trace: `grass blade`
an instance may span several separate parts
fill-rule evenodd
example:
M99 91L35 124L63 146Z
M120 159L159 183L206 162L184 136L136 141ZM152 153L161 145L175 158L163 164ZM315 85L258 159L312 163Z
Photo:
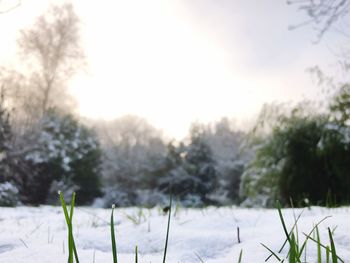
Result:
M332 250L328 247L330 246L326 246L316 240L310 236L304 233L303 233L307 238L318 244L326 250L326 254L328 253L332 253ZM340 257L335 254L335 255L340 262L344 263L344 262ZM329 259L327 259L326 262L329 262ZM329 256L328 254L327 256Z
M296 261L291 261L289 262L301 262L300 259L298 251L298 249L294 234L292 233L292 237L294 237L294 240L291 239L286 226L282 213L281 205L279 201L277 201L277 206L278 212L283 229L287 239L290 245L290 253L294 253L291 255L293 256L289 255L290 260L291 260L291 258Z
M296 263L297 261L298 256L297 247L296 238L293 232L291 236L291 237L289 258L289 263Z
M239 256L238 263L241 263L242 259L243 250L241 249Z
M281 208L280 202L278 200L277 202L277 206L278 212L282 225L284 232L289 243L291 244L290 234L288 233L285 223L282 213Z
M74 238L73 235L73 225L72 221L75 204L76 194L77 193L73 192L71 202L70 212L69 219L70 217L71 233L71 243L73 248L73 252L76 263L80 263L79 262L77 251L75 244Z
M322 263L322 256L320 242L320 236L318 227L316 224L316 232L317 248L317 257L318 263Z
M171 217L172 201L172 195L170 195L170 201L168 215L168 219L167 228L165 244L163 259L163 263L167 262L166 261L166 257L168 244L169 235L170 223Z
M328 228L328 232L330 241L331 249L332 262L334 263L338 263L337 254L336 255L336 250L333 238L332 233L330 228Z
M295 221L293 226L289 233L289 237L291 235L295 228L304 211L303 209L299 214L296 220ZM283 250L288 241L288 239L285 239L284 243L282 245L278 251L278 253L281 253ZM265 260L266 263L273 255L271 253Z
M136 245L135 250L135 263L138 263L138 248Z
M279 261L281 261L281 260L274 251L273 251L265 245L262 243L261 244L262 246L268 250L271 254L272 255Z
M117 250L115 238L114 221L114 213L115 205L112 205L111 220L110 224L111 228L111 235L112 249L113 259L113 263L117 263Z
M326 263L329 263L330 255L330 250L328 246L326 248Z
M200 262L203 263L204 263L203 259L195 252L194 253L197 257Z
M66 222L68 229L68 261L69 263L73 263L73 253L77 263L79 263L79 261L77 251L75 245L73 234L72 220L75 203L75 194L74 192L72 196L70 214L68 214L68 211L66 203L63 195L61 191L59 191L59 197L64 214Z
M321 223L327 219L331 217L332 216L327 216L325 217L318 222L311 230L308 235L309 236L311 236ZM304 241L299 253L299 256L300 258L306 246L307 240L308 242L308 237L306 237L305 241Z

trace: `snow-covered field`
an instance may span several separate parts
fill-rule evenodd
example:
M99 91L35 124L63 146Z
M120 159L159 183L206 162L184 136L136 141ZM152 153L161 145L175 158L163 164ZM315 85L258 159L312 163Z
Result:
M170 231L169 248L167 256L167 262L201 262L198 256L206 263L214 263L237 262L239 252L243 248L243 261L248 263L263 262L270 253L259 243L263 243L275 251L279 249L284 240L283 230L276 210L254 209L246 209L231 207L223 208L189 209L180 208L172 218ZM0 208L0 262L53 263L67 261L67 231L61 207L44 206L37 208L20 207L16 208ZM134 262L134 249L137 244L140 253L138 262L161 262L166 232L167 217L160 208L149 209L130 208L115 210L118 255L119 263ZM80 262L112 262L109 221L111 210L77 207L74 216L74 229ZM321 242L328 243L327 227L336 228L334 237L338 253L346 262L350 262L350 208L329 209L314 207L304 211L299 223L300 232L308 232L314 224L326 216L331 215L320 227L321 237ZM315 246L311 241L307 248L308 262L315 262ZM288 226L292 226L294 220L292 210L283 210ZM239 227L241 243L237 241L237 227ZM298 209L294 211L298 214L302 210ZM272 258L269 262L275 262Z

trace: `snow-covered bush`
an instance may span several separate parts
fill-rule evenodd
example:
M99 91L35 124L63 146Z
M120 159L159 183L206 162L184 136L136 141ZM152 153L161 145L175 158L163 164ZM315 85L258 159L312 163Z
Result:
M19 204L20 203L19 198L19 192L16 186L9 182L5 182L0 184L0 206L6 206L13 207Z
M69 115L61 114L55 111L50 111L42 120L40 129L35 136L31 149L25 153L24 160L31 169L24 171L22 177L26 179L22 186L24 192L27 197L27 202L32 203L42 203L46 202L51 186L54 181L63 181L65 185L73 184L78 187L77 194L77 202L81 204L92 201L99 193L100 182L99 178L100 160L100 153L99 144L96 137L91 130L80 124L73 116Z

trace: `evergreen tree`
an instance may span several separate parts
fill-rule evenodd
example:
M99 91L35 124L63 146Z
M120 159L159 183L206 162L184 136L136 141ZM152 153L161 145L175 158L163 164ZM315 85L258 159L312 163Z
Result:
M25 156L27 167L26 171L22 171L23 182L21 190L27 202L40 204L46 202L49 192L51 186L54 181L58 182L62 181L66 185L73 185L77 191L78 198L77 201L81 204L89 202L100 193L99 168L100 170L100 152L99 145L95 136L89 129L82 125L70 115L61 114L51 109L46 116L42 119L41 128L35 139L36 144ZM56 194L60 189L54 189Z

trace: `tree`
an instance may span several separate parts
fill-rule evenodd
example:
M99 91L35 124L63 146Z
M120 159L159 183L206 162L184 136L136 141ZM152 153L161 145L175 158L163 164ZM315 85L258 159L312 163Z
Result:
M9 117L10 117L9 112L5 109L4 104L4 99L3 94L1 94L0 101L0 183L10 180L11 176L11 165L12 159L11 161L12 141L12 130Z
M316 30L318 30L318 42L328 30L335 26L335 24L348 15L350 11L350 0L334 0L330 1L326 0L320 0L316 1L312 0L301 0L303 1L295 0L288 0L287 3L290 4L294 4L299 6L299 10L304 11L307 15L310 18L300 24L301 25L290 27L293 28L306 25L311 24L315 25ZM346 35L349 33L345 31L338 27L337 30Z
M24 197L25 202L37 204L46 203L50 188L54 181L63 183L63 185L71 185L75 187L78 197L77 201L81 204L89 203L100 194L100 172L101 154L98 141L93 132L86 127L80 124L73 116L62 114L53 110L47 113L41 122L42 129L39 134L33 134L39 137L34 139L35 145L28 147L28 151L22 154L27 167L21 171L19 180L17 180L21 193ZM55 197L58 190L63 189L54 189Z
M331 112L334 117L340 124L345 125L349 125L350 115L350 84L348 83L342 85L331 100L329 107Z
M205 142L205 129L200 125L193 125L190 131L190 136L188 144L181 143L177 146L172 143L168 145L168 150L165 165L159 174L158 185L158 189L166 193L171 193L182 201L186 205L201 205L211 203L210 194L216 189L218 178L217 172L211 149Z
M144 119L134 116L125 116L109 122L102 122L96 126L103 151L103 177L107 186L115 186L116 190L130 191L135 192L136 189L152 189L156 188L157 174L158 169L162 166L165 157L166 151L161 132L152 126Z
M242 177L241 192L245 200L245 204L250 205L258 204L268 206L273 205L276 199L280 199L285 204L289 204L291 198L296 205L302 205L306 198L311 204L324 205L331 199L338 204L344 204L350 200L350 196L345 189L350 187L350 174L347 167L350 160L350 129L332 120L330 114L304 114L302 109L292 109L292 114L281 118L279 123L274 126L271 134L259 143L255 157L249 165Z
M11 96L10 105L16 109L16 114L20 115L22 125L27 121L32 124L33 120L38 120L46 114L50 108L54 107L61 110L66 109L68 101L72 101L71 97L67 94L66 89L68 81L84 63L84 54L81 47L79 32L79 19L74 10L73 5L68 2L59 6L51 6L49 10L43 15L37 18L33 26L29 28L21 30L20 35L17 42L20 56L21 67L14 70L2 70L3 80L8 93Z

